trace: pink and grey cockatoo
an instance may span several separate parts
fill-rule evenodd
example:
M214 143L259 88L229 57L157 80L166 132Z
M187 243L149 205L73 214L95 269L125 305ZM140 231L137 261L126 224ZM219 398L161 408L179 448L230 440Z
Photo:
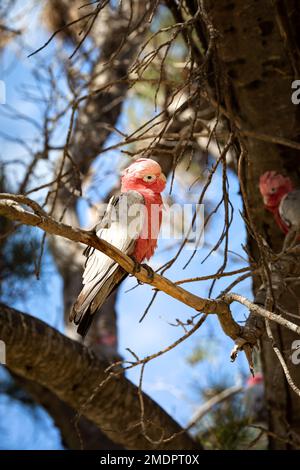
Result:
M244 400L245 410L248 417L252 423L256 423L265 422L267 418L267 411L265 397L264 385L264 381L263 377L261 373L257 373L253 378L253 376L249 377L246 383L246 387L244 396Z
M159 164L152 159L140 158L123 171L121 179L121 192L119 196L113 196L110 200L105 214L101 221L95 228L97 236L105 240L133 258L136 263L140 263L144 260L149 260L155 251L162 218L162 203L161 192L165 189L166 179ZM83 275L83 287L71 310L70 318L78 327L77 332L84 337L92 321L93 315L103 304L107 298L127 275L125 270L105 254L91 247L87 247L84 253L87 258Z
M290 178L282 175L274 171L268 171L260 177L259 187L264 203L266 209L273 213L276 223L287 236L285 241L284 248L286 248L299 236L300 228L300 189L295 189Z

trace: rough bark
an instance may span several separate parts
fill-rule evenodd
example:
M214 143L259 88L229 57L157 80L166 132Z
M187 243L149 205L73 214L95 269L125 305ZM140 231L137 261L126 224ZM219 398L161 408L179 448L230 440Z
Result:
M138 389L122 375L106 380L108 376L106 370L108 363L100 360L89 350L77 342L71 340L48 326L43 322L21 312L1 304L0 311L0 337L5 341L7 350L7 366L15 373L46 387L79 413L94 423L113 441L120 444L129 449L201 449L188 434L184 432L176 422L153 401L146 394L142 394L145 414L143 420L147 435L142 431L141 422L141 412ZM165 439L174 434L174 438L166 441L160 441L161 436Z
M300 186L300 168L299 151L269 142L263 142L256 138L254 133L262 133L275 137L282 137L298 142L300 129L299 108L291 103L291 83L299 74L299 32L300 18L298 9L295 1L268 1L208 0L203 3L219 36L217 43L217 55L222 76L222 85L226 84L226 94L223 104L241 130L250 130L255 137L246 139L249 153L249 164L245 169L245 182L252 216L259 231L266 239L273 249L279 251L282 245L283 237L271 216L266 213L258 190L259 176L267 170L280 170L291 176L296 185ZM262 354L270 430L278 435L300 434L300 400L287 384L281 367L269 341L264 336L262 342ZM300 367L292 365L290 358L292 341L298 336L276 325L272 325L275 340L283 353L295 382L300 385ZM286 310L298 315L299 290L294 298L286 291L279 300ZM257 245L250 237L248 243L250 254L257 259L258 255ZM288 445L271 437L270 446L277 449L287 448ZM254 292L259 286L258 280L254 279Z
M18 385L29 394L36 403L40 405L49 413L60 432L62 441L62 445L68 449L75 450L95 450L122 449L123 447L113 442L104 434L99 429L95 424L83 416L78 417L76 411L61 400L53 393L48 389L40 384L14 374L12 374L14 379Z

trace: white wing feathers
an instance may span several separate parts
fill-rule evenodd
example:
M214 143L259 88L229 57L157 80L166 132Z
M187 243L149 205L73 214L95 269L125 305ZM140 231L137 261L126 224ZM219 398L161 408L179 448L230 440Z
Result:
M144 221L144 199L142 195L135 191L129 191L117 197L112 197L109 202L106 213L100 223L95 229L98 237L108 242L116 247L124 253L131 255L134 250L136 240L141 232ZM112 291L127 273L121 267L105 254L93 248L89 247L84 252L87 258L83 275L83 288L78 297L73 307L70 318L78 324L85 313L89 310L89 315L95 313L101 306Z

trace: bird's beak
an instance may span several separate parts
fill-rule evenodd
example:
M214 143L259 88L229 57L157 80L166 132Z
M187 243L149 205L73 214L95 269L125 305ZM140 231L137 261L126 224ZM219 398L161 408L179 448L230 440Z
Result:
M269 201L267 196L263 196L263 201L265 205L269 205L268 204Z

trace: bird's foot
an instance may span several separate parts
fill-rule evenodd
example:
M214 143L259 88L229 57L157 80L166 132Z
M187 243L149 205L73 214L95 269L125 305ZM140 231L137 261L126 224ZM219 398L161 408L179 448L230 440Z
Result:
M132 260L134 261L134 265L133 270L131 275L134 276L135 274L140 272L141 271L141 267L142 265L138 262L136 260ZM144 283L138 279L136 279L137 283L140 285L141 285Z
M145 264L141 264L142 267L147 270L147 276L150 282L153 282L154 277L154 273L155 274L153 270L149 265Z
M143 268L146 269L147 273L147 276L150 282L151 283L152 283L154 278L154 274L155 274L152 268L146 264L141 264L134 260L134 265L132 273L132 275L136 275L135 274L140 272L142 267ZM137 281L139 284L143 284L143 282L137 279Z
M132 261L134 261L134 265L132 273L134 276L137 272L138 274L141 270L141 264L138 262L134 260Z

